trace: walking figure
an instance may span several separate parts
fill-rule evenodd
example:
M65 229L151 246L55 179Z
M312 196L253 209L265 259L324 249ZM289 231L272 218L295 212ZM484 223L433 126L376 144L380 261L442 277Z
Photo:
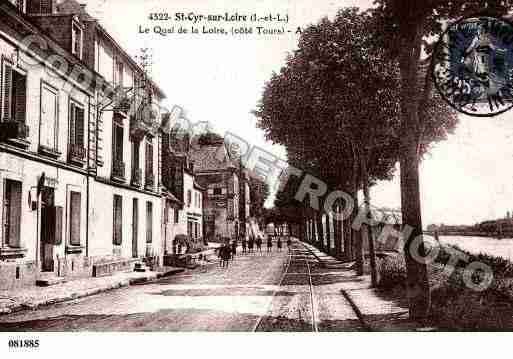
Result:
M271 252L272 250L272 237L270 236L268 236L267 243L267 252Z
M280 237L282 236L278 237L277 244L277 248L280 253L282 249L282 237Z
M252 235L249 239L248 245L249 253L253 253L254 241L254 239Z
M287 240L287 245L289 253L291 251L292 241L290 235Z
M242 240L242 253L245 254L246 254L247 242L246 238L244 237Z
M262 250L262 239L261 235L257 235L256 243L257 247L257 249L261 254Z
M200 272L205 273L207 270L207 263L208 263L206 259L206 255L202 254L200 254L197 262L200 267Z
M232 261L235 258L237 250L237 240L235 240L232 242L231 249L231 253Z
M226 242L220 249L221 267L226 267L227 269L231 255L231 250L228 244Z

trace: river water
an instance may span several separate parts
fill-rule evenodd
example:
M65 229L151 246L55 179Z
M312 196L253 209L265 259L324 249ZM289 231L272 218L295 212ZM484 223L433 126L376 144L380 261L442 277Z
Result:
M485 253L496 256L499 256L513 261L513 239L498 239L486 237L476 237L454 236L440 236L440 241L445 244L453 244L469 252L477 254L481 253Z

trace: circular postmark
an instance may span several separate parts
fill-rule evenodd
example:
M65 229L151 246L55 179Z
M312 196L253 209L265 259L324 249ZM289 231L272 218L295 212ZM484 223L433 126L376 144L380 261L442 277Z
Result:
M513 107L513 25L506 20L488 16L477 16L463 19L449 26L436 45L432 59L432 73L435 86L441 95L453 108L462 113L472 116L488 117L497 115L509 110Z

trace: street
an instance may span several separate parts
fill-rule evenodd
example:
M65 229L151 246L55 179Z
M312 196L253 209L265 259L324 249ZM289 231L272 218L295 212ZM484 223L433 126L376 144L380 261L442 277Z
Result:
M44 307L34 311L25 311L0 317L0 331L243 331L325 331L364 330L353 310L336 285L347 279L347 274L320 268L315 259L300 243L295 242L290 253L285 249L278 253L275 246L270 254L264 248L262 252L245 255L238 254L227 269L214 262L209 264L206 271L198 268L148 284L128 287L69 302Z

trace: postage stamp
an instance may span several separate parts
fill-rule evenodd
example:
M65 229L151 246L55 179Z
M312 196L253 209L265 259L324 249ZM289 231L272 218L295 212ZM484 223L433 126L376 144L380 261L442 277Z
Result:
M512 82L513 56L513 26L508 20L486 16L477 16L463 19L449 26L437 44L433 56L433 76L435 85L441 95L453 108L467 115L484 117L493 116L506 112L513 107Z

